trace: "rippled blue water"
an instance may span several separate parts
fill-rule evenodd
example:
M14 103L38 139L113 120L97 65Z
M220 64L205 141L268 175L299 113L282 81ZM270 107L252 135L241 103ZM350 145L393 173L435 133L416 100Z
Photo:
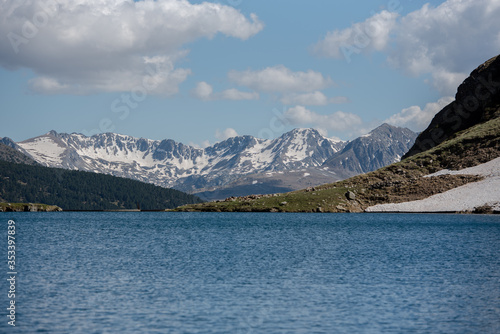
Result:
M16 296L17 314L15 332L7 324L7 281L2 278L0 286L1 332L94 333L413 333L439 332L446 333L500 333L500 216L348 214L93 213L69 213L30 213L0 214L3 233L0 252L6 255L7 220L13 217L16 222L18 282ZM5 259L0 276L8 277Z

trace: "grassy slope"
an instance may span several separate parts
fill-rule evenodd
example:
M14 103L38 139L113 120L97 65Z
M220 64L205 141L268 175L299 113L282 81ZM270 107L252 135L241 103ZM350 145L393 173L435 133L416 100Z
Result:
M376 204L389 203L396 203L422 199L480 179L474 176L443 176L428 178L424 176L446 168L451 169L461 169L484 163L500 156L500 117L480 124L458 133L453 137L428 151L413 156L402 161L369 173L338 182L317 187L283 194L262 196L250 196L230 199L220 202L214 202L184 206L176 209L180 211L239 211L272 212L362 212L368 207ZM348 200L345 195L349 191L355 194L355 200Z

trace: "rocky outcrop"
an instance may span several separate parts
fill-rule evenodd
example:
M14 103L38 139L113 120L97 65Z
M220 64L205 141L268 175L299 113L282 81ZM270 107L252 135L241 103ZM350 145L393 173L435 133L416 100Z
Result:
M455 100L438 113L431 122L429 126L417 138L414 145L403 158L409 157L432 148L450 138L456 133L500 116L500 56L497 56L487 61L472 72L468 78L460 85L455 96Z
M53 205L40 204L26 203L0 203L0 212L57 212L64 211L60 207Z

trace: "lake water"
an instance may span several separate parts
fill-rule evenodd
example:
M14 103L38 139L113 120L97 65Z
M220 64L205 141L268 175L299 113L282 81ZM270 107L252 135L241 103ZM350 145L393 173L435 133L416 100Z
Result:
M370 333L500 333L500 216L352 214L155 213L4 213L0 214L2 233L0 248L4 255L0 285L1 333ZM7 325L8 290L7 273L7 225L9 218L16 221L16 328Z

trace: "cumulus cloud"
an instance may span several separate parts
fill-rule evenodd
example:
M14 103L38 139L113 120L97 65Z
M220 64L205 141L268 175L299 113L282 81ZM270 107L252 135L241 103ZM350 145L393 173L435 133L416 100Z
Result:
M288 109L283 116L291 125L304 126L311 126L320 130L325 136L328 130L332 130L342 132L344 132L349 129L352 129L362 124L362 121L360 117L354 114L340 111L327 115L319 114L304 107L299 105Z
M242 71L232 71L228 73L228 79L241 86L245 86L259 92L275 93L310 92L323 89L333 84L332 80L328 77L324 77L321 73L310 70L303 72L302 71L294 72L282 65L272 67L268 67L262 70L254 71L250 70Z
M226 128L225 130L221 131L218 128L216 131L215 135L216 139L220 140L221 141L226 140L226 139L238 136L238 133L232 128Z
M341 58L363 52L383 51L387 53L389 63L408 74L417 76L430 74L431 78L428 82L444 96L454 95L457 87L477 65L498 54L500 47L500 0L447 0L436 8L427 3L420 9L399 18L396 13L382 12L361 23L356 23L347 29L332 31L314 47L317 54L335 58ZM370 30L370 22L378 22L378 29Z
M263 30L263 23L253 14L248 18L232 7L214 3L192 4L186 0L133 1L129 0L64 0L32 1L2 0L0 4L0 66L8 69L29 68L37 75L30 83L32 89L42 93L86 94L100 92L127 91L136 89L145 90L150 94L171 95L178 91L178 85L186 80L191 70L175 67L176 62L187 55L182 46L201 38L213 38L217 33L244 40Z
M299 94L286 94L281 100L282 103L288 105L304 105L323 106L329 104L337 104L348 103L349 101L347 97L339 96L340 97L329 98L319 91L314 92Z
M425 129L429 124L435 115L440 111L447 105L455 99L452 97L443 97L436 102L425 104L427 105L423 109L418 106L413 106L404 109L400 112L388 118L385 122L391 124L395 126L405 127L409 128L414 131L421 131Z
M458 86L478 64L497 54L500 47L500 2L496 0L448 0L438 7L434 8L427 4L420 9L402 18L398 28L395 41L398 50L390 55L389 60L394 66L401 68L413 75L432 73L431 84L443 94L450 95L454 94Z
M396 20L399 14L387 11L382 11L369 18L363 22L354 24L350 27L345 29L328 32L324 39L314 46L314 52L323 56L335 58L344 58L350 63L351 57L354 53L378 51L384 50L387 46L389 42L391 32L396 25Z
M196 87L192 91L192 95L199 99L207 101L212 100L252 100L259 99L259 94L255 92L246 92L240 91L234 88L225 90L221 92L214 93L211 85L205 82L199 82Z
M199 99L204 100L210 100L213 94L213 89L211 85L205 82L198 82L196 86L192 91L192 95Z

